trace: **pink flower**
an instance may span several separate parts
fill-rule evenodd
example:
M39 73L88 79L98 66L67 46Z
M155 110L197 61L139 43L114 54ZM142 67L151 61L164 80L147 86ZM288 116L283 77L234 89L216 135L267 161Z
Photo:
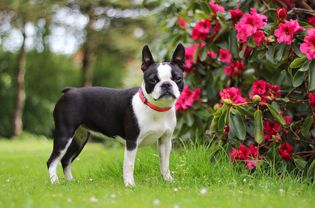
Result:
M281 22L286 19L287 14L287 10L284 8L277 8L276 17L277 15L277 19L280 23Z
M315 26L315 16L311 16L313 17L308 18L307 23L313 26L314 28Z
M196 44L194 45L189 47L185 47L185 60L186 70L185 70L187 73L190 72L191 69L194 64L194 54L197 48L198 47L203 48L204 46L204 44Z
M287 142L283 144L279 147L279 149L278 150L281 156L284 160L293 160L292 155L292 154L294 150L292 146Z
M193 29L191 35L193 40L201 40L205 41L209 32L211 28L211 24L210 20L206 19L204 20L200 20Z
M315 93L309 93L309 103L312 108L315 108Z
M177 20L178 24L182 29L186 29L186 24L185 20L181 17L180 16Z
M218 55L213 51L212 50L210 51L209 51L207 55L212 58L214 58Z
M306 55L307 59L311 60L314 59L315 59L315 29L309 29L307 32L308 34L309 35L304 38L304 42L300 45L300 51L304 54Z
M237 61L235 62L231 62L229 65L229 67L225 67L224 69L226 76L233 76L235 77L241 75L241 74L244 70L244 61Z
M274 31L274 34L277 38L278 43L284 43L288 45L290 45L294 37L294 34L299 31L300 31L305 29L299 25L298 20L292 20L292 19L289 21L284 22L286 23L281 23L279 24L279 28Z
M230 10L229 11L230 15L231 13L231 18L234 23L238 22L241 18L243 15L242 11L238 9L232 9Z
M224 7L221 6L213 2L209 2L209 4L214 13L220 12L224 12L225 11Z
M267 18L265 15L259 14L254 10L256 9L251 8L250 10L250 14L244 14L240 21L236 24L235 23L235 28L237 31L237 39L243 43L246 43L250 37L256 33L258 29L260 29L266 25Z
M254 32L253 39L256 43L258 47L259 46L262 44L262 43L265 37L265 35L263 31L259 30L255 33Z
M251 88L252 89L252 93L249 94L249 97L252 99L254 95L259 95L261 98L261 102L266 102L270 103L276 99L277 97L281 96L280 89L281 88L277 85L272 85L268 83L263 80L259 80L254 82Z
M201 91L200 88L196 88L195 90L190 90L188 86L186 86L183 91L181 95L177 101L175 105L175 107L176 111L185 110L186 110L193 105L194 102L200 98Z
M273 141L273 137L278 138L276 139L281 140L281 137L279 133L281 129L281 125L275 121L273 123L269 120L265 120L264 123L264 140L270 143L274 142Z
M221 99L229 99L235 104L247 103L247 100L241 96L241 92L239 88L233 87L229 87L231 88L226 88L221 91L220 94Z
M257 147L253 145L251 145L248 147L247 147L244 145L240 145L238 149L232 148L232 150L230 152L231 161L234 162L237 160L242 160L248 169L252 169L256 167L258 161L261 157L261 156Z
M220 48L219 51L219 59L221 62L229 64L231 62L232 58L232 53L231 55L230 50L226 49L227 50Z

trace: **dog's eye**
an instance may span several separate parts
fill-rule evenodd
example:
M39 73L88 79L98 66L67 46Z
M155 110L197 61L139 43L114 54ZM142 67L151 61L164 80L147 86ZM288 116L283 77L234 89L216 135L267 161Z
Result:
M149 82L152 84L156 84L157 82L156 78L152 78L148 80L150 81Z
M175 77L174 80L175 82L179 82L182 81L182 78L178 76L179 77Z

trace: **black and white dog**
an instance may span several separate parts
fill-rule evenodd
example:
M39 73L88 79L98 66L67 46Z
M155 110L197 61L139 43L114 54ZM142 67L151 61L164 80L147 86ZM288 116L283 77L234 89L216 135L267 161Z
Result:
M144 80L141 87L126 89L114 89L99 87L77 88L67 88L63 90L63 95L58 101L53 112L55 125L53 150L47 164L51 182L54 183L58 182L58 177L56 172L57 164L61 161L64 173L67 180L72 180L71 165L73 161L79 154L85 145L88 138L87 136L83 141L78 139L74 135L79 126L83 126L89 130L103 134L110 137L121 137L121 141L125 144L125 149L123 167L123 177L125 186L135 186L134 178L133 176L136 153L139 146L144 145L151 144L158 141L160 150L161 162L161 174L166 181L172 181L172 177L169 169L169 160L172 144L171 140L176 123L175 102L180 95L184 87L183 78L183 73L185 66L185 50L182 44L178 44L174 52L170 62L156 63L152 56L148 46L144 46L142 53L142 68Z

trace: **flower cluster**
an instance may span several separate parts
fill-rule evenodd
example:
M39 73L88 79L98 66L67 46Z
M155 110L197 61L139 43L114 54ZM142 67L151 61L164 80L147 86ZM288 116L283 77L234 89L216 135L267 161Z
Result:
M191 35L193 40L201 40L205 41L209 32L211 28L211 21L207 19L203 20L200 20L192 30L192 34Z
M198 88L194 90L190 90L188 86L186 86L183 90L182 94L181 95L177 101L175 105L176 111L185 110L186 110L193 105L194 102L200 98L201 91L200 88Z
M241 10L237 9L230 9L229 12L231 16L232 21L235 23L239 21L243 15L243 12Z
M277 85L272 85L267 82L263 80L259 80L254 82L251 88L252 89L252 93L249 94L249 95L252 100L255 95L261 96L260 97L262 102L265 102L270 103L276 99L277 97L281 96L280 89L281 88Z
M300 47L301 52L306 55L307 59L311 60L314 59L315 59L315 29L310 29L307 31L308 35L308 36L305 37L303 42Z
M269 143L272 143L274 141L280 142L281 140L280 132L281 126L278 122L274 121L275 122L271 122L270 120L265 120L264 125L264 140Z
M224 12L225 11L224 7L221 6L213 2L209 2L209 4L211 8L215 14L218 12Z
M243 43L247 43L250 37L254 36L253 37L254 40L258 46L261 44L265 36L264 32L260 30L263 27L267 24L267 19L266 15L258 14L255 9L251 8L250 13L251 14L244 14L243 16L237 24L235 24L235 28L237 32L236 36L239 41Z
M274 34L277 38L278 43L284 43L288 45L290 45L291 44L293 39L296 32L304 30L304 28L300 26L297 20L292 20L288 21L284 22L286 23L281 23L279 24L279 28L274 31Z
M241 92L239 88L233 87L229 87L231 88L226 88L224 89L220 92L220 96L223 101L226 100L231 100L228 102L231 102L235 104L247 103L247 99L241 96Z
M185 47L185 60L186 72L190 72L191 69L194 63L194 54L196 50L198 47L203 48L204 46L204 44L194 44L194 45L189 47Z
M220 48L219 51L219 61L220 61L224 63L228 64L230 63L232 59L232 55L228 49L225 50L225 49Z
M248 147L247 147L244 145L240 145L238 149L232 148L232 150L230 152L230 156L232 161L241 160L244 162L248 169L254 169L256 166L258 161L261 157L257 147L253 145L251 145Z
M226 67L225 66L224 71L226 75L227 76L235 76L233 77L237 76L241 75L241 74L244 70L244 61L236 61L234 62L230 62L228 67Z
M278 148L279 153L284 160L292 160L292 154L294 150L292 146L287 142L283 144L279 147L279 150Z

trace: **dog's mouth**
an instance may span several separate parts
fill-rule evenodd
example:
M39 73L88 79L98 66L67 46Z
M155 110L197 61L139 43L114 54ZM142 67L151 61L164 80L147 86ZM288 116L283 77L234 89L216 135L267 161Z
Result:
M159 96L157 100L162 99L176 99L176 96L171 92L168 91L164 92Z

